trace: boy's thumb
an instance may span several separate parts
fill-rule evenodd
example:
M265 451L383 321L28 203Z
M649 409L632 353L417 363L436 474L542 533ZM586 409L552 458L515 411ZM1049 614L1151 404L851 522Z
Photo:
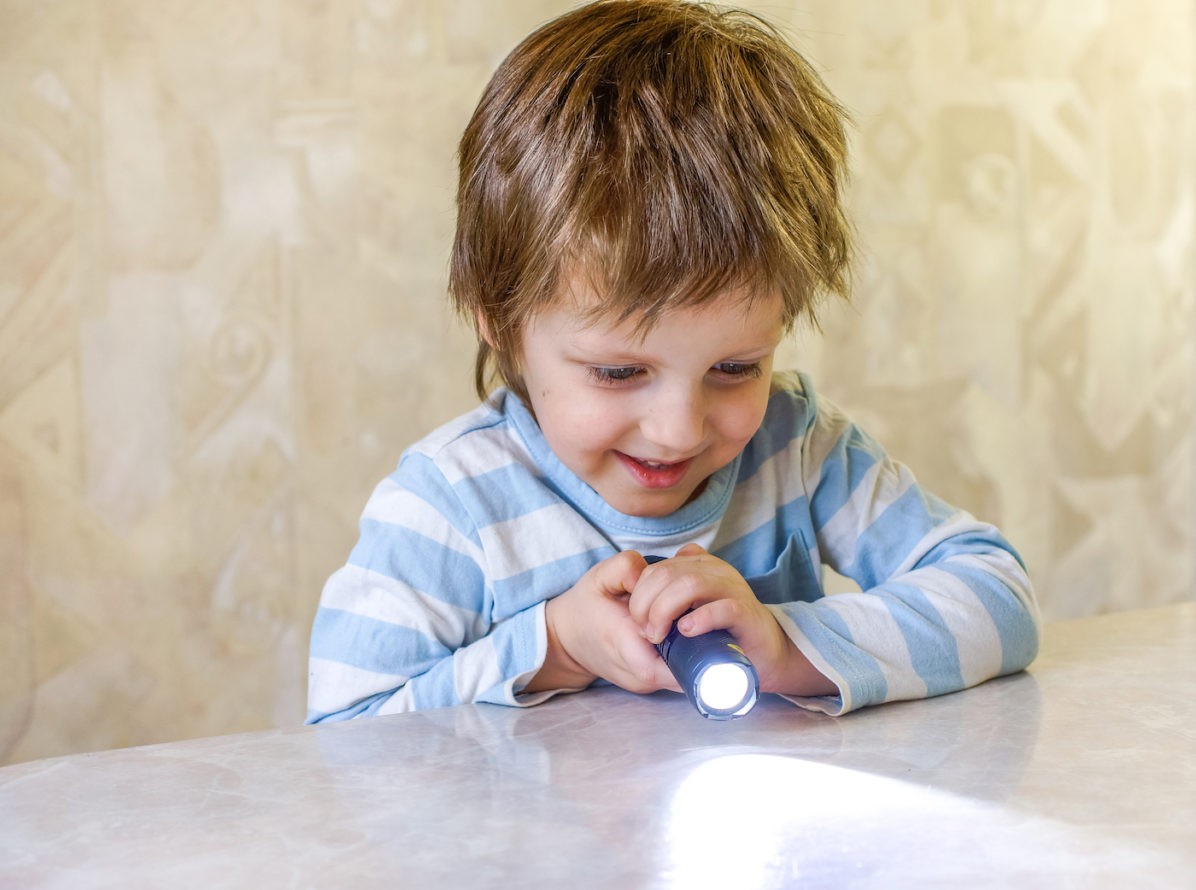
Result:
M595 566L593 580L600 592L608 596L618 597L630 593L647 563L643 556L635 551L623 551Z

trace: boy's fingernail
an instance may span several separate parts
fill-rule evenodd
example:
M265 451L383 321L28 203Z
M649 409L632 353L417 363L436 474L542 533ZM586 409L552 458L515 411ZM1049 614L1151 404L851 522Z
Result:
M688 634L693 625L693 620L689 618L683 618L678 621L678 629L684 634Z

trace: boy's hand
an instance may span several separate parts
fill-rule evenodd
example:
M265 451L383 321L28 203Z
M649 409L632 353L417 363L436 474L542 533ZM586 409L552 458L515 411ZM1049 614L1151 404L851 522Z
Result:
M581 689L600 677L628 691L644 693L665 689L680 691L679 686L653 646L644 638L639 624L632 620L627 605L629 594L647 563L638 552L622 552L603 561L586 572L572 588L547 602L548 654L544 665L522 692L532 692L553 689Z
M691 637L721 628L729 631L755 666L759 676L761 691L797 695L836 694L837 688L810 663L783 631L770 610L760 603L744 578L729 564L715 557L697 544L686 544L674 557L643 568L633 582L628 607L631 620L641 628L645 638L652 643L660 643L679 617L678 629L684 636Z

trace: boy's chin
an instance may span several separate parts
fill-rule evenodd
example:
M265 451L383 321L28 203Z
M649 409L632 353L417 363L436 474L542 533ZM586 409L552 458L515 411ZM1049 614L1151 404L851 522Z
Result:
M667 517L691 502L700 495L706 484L704 479L695 489L687 493L673 490L657 491L607 493L602 491L598 492L610 507L623 514L643 518L660 518Z

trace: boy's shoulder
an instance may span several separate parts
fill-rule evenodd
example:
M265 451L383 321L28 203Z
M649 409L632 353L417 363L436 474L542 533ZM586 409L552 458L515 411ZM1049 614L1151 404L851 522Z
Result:
M781 441L801 442L803 447L808 447L813 437L832 440L840 436L846 428L855 425L836 402L816 391L809 374L795 370L776 372L772 376L769 400L764 419L757 437L769 441L776 448Z
M780 394L786 397L801 397L812 391L809 377L806 373L796 370L780 370L773 372L771 382L770 391L773 396Z
M440 426L409 446L404 452L400 463L408 462L412 458L423 458L439 467L450 479L483 473L510 463L522 456L525 450L519 437L513 428L505 400L511 395L503 393L495 396L471 410Z
M768 414L773 415L781 413L792 418L793 414L814 416L818 410L818 403L810 377L806 373L796 370L774 371L771 381Z
M433 456L476 433L489 431L504 424L505 415L500 409L488 401L432 430L407 448L408 453L418 453Z

